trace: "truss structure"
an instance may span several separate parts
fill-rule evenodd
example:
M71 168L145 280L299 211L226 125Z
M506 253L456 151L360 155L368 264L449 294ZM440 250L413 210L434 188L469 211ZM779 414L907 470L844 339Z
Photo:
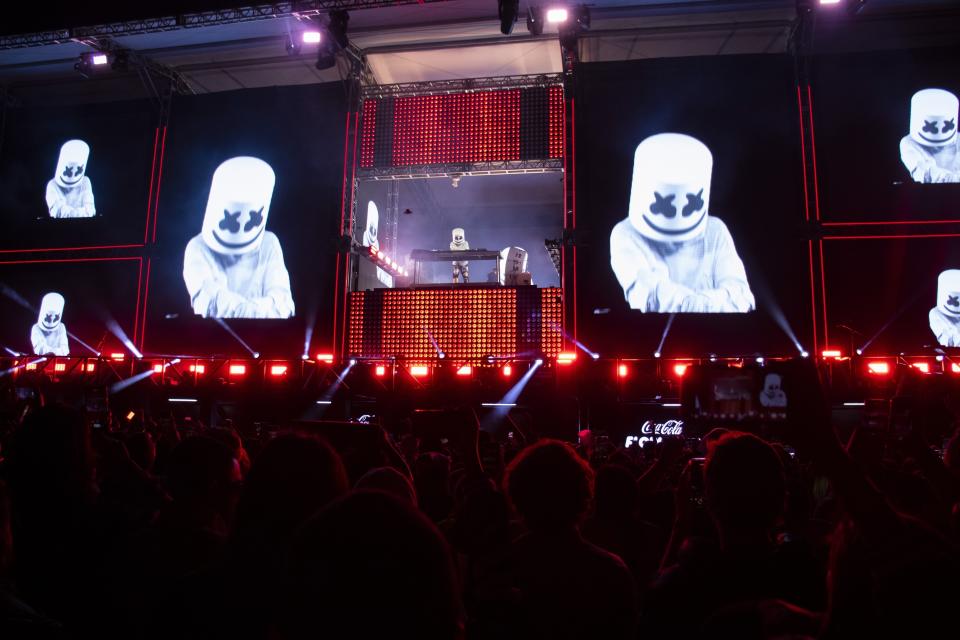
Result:
M510 76L431 81L399 84L364 86L361 99L372 99L390 97L401 97L446 94L521 88L546 87L563 84L563 74L543 74L537 75Z
M357 10L439 2L447 0L296 0L292 2L269 3L236 8L118 22L67 29L60 29L0 37L0 50L60 44L87 38L128 36L148 33L288 17L309 18L337 9Z

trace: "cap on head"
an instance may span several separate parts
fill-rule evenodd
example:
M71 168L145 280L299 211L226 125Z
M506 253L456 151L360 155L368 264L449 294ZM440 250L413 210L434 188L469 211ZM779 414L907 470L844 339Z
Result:
M213 176L202 231L203 240L213 250L221 254L238 255L253 252L259 248L264 234L275 182L275 173L268 163L258 158L242 156L229 159L218 166Z
M55 292L51 292L44 295L42 299L39 313L38 322L44 329L49 330L55 329L60 325L64 308L65 300L61 294Z
M672 133L660 133L647 138L636 147L629 210L630 223L643 235L656 241L681 242L700 236L705 228L709 202L713 159L710 151L702 142L688 135Z
M61 187L68 188L80 183L84 177L90 151L89 145L82 140L74 139L64 143L61 148L56 171L55 180Z
M938 284L937 305L940 310L951 316L960 316L960 269L952 269L941 272L938 278Z
M956 140L958 119L958 108L960 104L956 95L946 90L934 88L928 88L915 93L911 100L910 135L913 140L922 145L938 147L950 144Z

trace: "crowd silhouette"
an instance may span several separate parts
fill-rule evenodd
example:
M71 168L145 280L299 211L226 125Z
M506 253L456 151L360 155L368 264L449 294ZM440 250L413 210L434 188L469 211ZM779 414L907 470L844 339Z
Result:
M953 637L953 607L960 599L960 437L954 434L945 447L931 447L918 428L896 438L862 426L841 444L814 371L796 402L803 407L786 441L773 441L745 431L716 428L699 439L667 438L662 442L601 452L586 433L578 444L540 438L515 424L509 439L494 438L468 410L449 413L451 439L433 442L404 427L393 433L367 423L363 439L321 436L300 424L265 435L162 419L112 420L96 430L84 413L56 403L7 397L0 443L0 638L325 638L528 639ZM950 429L960 423L947 412Z

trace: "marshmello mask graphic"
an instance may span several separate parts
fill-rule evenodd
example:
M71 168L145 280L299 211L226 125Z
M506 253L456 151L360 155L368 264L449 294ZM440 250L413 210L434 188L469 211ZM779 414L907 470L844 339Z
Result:
M929 324L940 345L948 347L960 347L960 269L951 269L941 272L938 279L937 305L929 311Z
M528 254L525 250L519 247L507 247L500 251L500 259L502 263L502 268L500 276L500 284L505 285L518 285L522 283L524 279L524 274L527 270Z
M201 233L190 240L185 250L183 275L194 313L205 317L228 318L263 318L280 319L292 317L295 311L288 274L278 237L266 228L275 181L274 171L265 161L253 157L234 157L223 162L214 172Z
M452 277L454 284L461 280L464 284L469 281L469 261L452 261L453 273ZM465 239L465 233L463 228L454 228L452 231L452 240L449 246L451 251L465 251L470 249L469 244Z
M760 394L759 399L760 403L763 407L774 408L782 408L787 406L787 397L782 388L782 378L780 375L771 373L766 375L764 381L764 387Z
M377 206L373 201L369 201L367 209L366 224L362 241L362 245L366 247L373 247L379 249L378 233L379 219L379 214Z
M613 228L610 239L611 265L631 309L660 313L691 312L748 312L755 309L755 300L748 283L744 267L726 225L709 213L710 190L713 159L710 150L699 140L683 134L662 133L644 139L636 148L628 216Z
M68 336L66 328L62 321L65 301L64 297L58 293L53 292L45 294L42 300L38 320L31 330L31 341L34 354L39 355L69 356Z
M910 133L901 140L900 146L901 160L915 182L922 183L960 183L960 158L957 132L959 103L957 96L943 89L929 88L914 93L911 102Z
M90 179L86 174L90 151L89 145L82 140L74 139L63 144L60 151L55 176L48 182L46 190L46 201L50 218L87 218L96 216L94 196Z

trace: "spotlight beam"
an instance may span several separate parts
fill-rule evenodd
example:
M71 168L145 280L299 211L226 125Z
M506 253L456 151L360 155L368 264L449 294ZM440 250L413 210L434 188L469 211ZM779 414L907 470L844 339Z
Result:
M132 386L143 380L147 379L154 375L154 369L150 369L115 383L109 387L109 394L114 394Z
M669 316L658 346L655 353L661 354L666 340L677 314L672 312Z
M921 291L915 295L903 306L899 309L881 326L879 330L862 345L859 350L861 354L866 351L868 347L908 309L917 302L916 301L927 291Z
M254 351L239 335L221 318L214 318L215 322L219 325L247 350L251 357L258 358L259 356L258 352Z

